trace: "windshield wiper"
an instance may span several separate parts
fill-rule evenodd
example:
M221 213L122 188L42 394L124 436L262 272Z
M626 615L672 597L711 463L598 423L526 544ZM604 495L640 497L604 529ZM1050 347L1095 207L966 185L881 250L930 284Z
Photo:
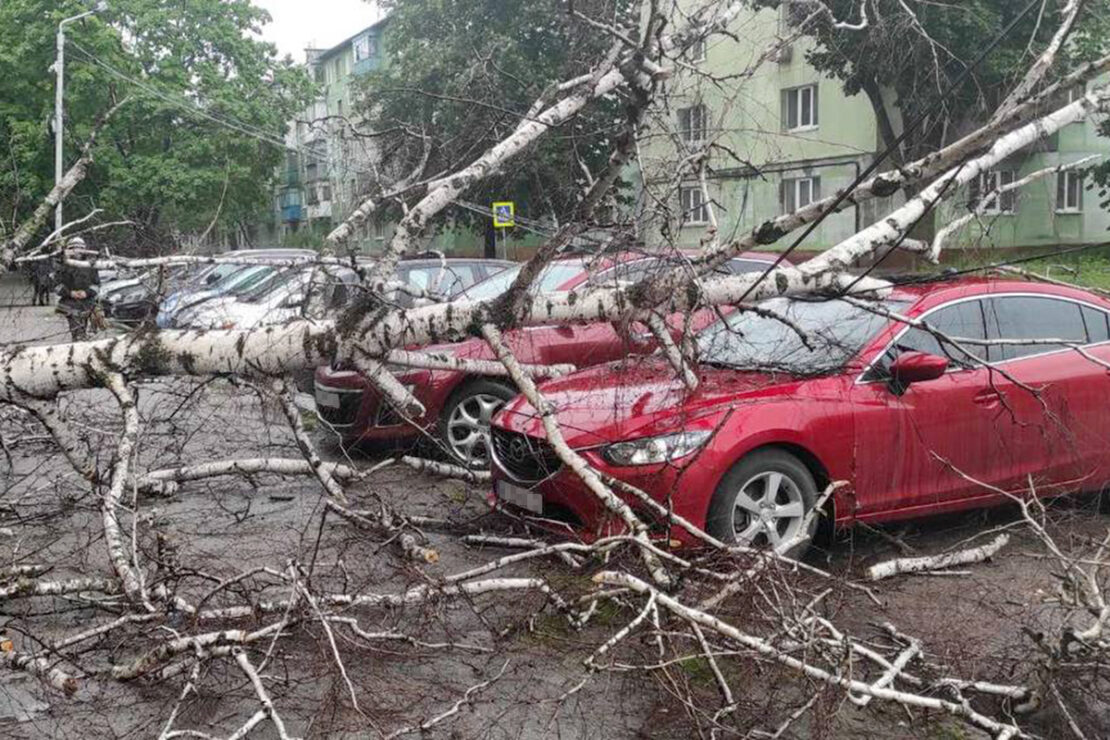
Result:
M710 367L731 370L747 370L751 368L746 366L721 360L711 359L699 359L698 364Z

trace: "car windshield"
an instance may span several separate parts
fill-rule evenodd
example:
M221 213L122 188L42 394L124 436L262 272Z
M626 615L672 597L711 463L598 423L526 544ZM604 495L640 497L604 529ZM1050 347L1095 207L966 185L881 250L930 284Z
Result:
M521 271L522 266L518 265L507 269L473 286L459 295L457 300L486 300L498 297L507 291ZM561 260L546 266L536 282L539 294L554 292L561 286L583 272L584 266L580 260Z
M736 369L781 371L796 374L818 374L842 368L888 322L886 317L839 299L809 299L775 298L757 304L759 311L740 311L708 327L699 334L697 342L700 362ZM907 306L905 302L887 301L878 305L890 311L899 311Z
M187 284L202 287L211 287L233 275L247 269L242 264L221 263L206 266L201 269L187 281Z
M284 270L271 273L266 279L250 286L234 289L230 292L237 297L241 302L254 303L264 300L274 292L289 284L301 273L297 270Z
M209 286L209 289L221 294L249 289L273 273L273 268L261 266L250 266L242 269Z

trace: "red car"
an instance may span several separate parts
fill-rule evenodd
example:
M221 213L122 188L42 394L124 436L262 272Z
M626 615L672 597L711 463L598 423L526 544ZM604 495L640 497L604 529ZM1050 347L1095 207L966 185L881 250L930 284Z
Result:
M890 297L870 305L920 319L949 337L1015 340L1008 344L942 344L935 335L842 300L771 299L761 306L788 317L804 332L811 347L788 324L749 312L735 313L698 334L701 386L690 394L661 359L598 367L550 381L540 387L556 409L566 441L603 474L634 485L721 540L799 550L788 545L808 539L806 516L829 481L847 481L834 497L832 514L835 525L901 519L999 503L1007 497L974 481L1006 491L1028 491L1031 479L1041 493L1100 488L1110 479L1110 378L1107 368L1082 356L1070 345L1016 340L1060 340L1085 346L1084 353L1110 362L1110 301L1081 290L1015 281L977 279L895 288ZM515 399L493 421L495 495L510 505L567 525L589 538L620 530L617 524L548 447L540 420L525 399ZM660 535L694 544L685 529L658 527ZM634 510L645 507L629 497Z
M411 390L427 411L422 418L403 420L357 372L318 367L315 377L315 400L319 419L349 442L364 440L412 440L429 433L439 440L453 461L474 468L489 468L488 434L490 418L518 392L506 379L477 376L458 371L436 371L395 367L397 378ZM654 340L635 334L623 335L610 323L532 327L506 332L504 339L523 363L570 364L580 368L608 362L632 354L646 355L655 349ZM582 257L560 259L548 266L538 281L538 292L565 292L590 283L600 284L641 279L658 268L667 257L628 255L591 261ZM458 298L462 300L487 300L499 296L510 287L521 269L518 265L468 289ZM424 349L461 358L489 360L495 358L486 341L476 338L456 343L430 346ZM752 253L731 260L726 267L734 273L766 269L775 255ZM707 311L700 327L712 320Z

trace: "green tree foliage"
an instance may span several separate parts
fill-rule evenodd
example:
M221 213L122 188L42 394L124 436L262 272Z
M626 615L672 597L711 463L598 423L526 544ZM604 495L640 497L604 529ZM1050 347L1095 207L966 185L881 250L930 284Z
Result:
M67 204L67 215L80 216L96 206L115 219L134 219L139 243L151 243L173 232L202 231L216 216L225 228L254 221L270 207L275 169L284 156L281 145L286 125L311 97L313 87L304 72L254 35L269 16L246 0L111 0L108 10L67 27L65 144L68 161L72 161L96 119L117 99L130 99L101 133L90 175ZM80 0L3 0L0 5L0 217L5 227L18 222L50 188L53 180L53 114L55 37L58 21L89 9L92 3Z
M448 172L472 160L512 131L536 100L550 85L588 73L613 45L613 36L569 15L567 4L550 0L392 0L386 4L391 13L384 35L386 64L361 82L364 127L382 134L383 170L394 177L406 174L421 161L427 144L430 148L429 172ZM624 122L622 103L617 97L594 106L542 140L503 171L466 195L467 200L485 205L497 200L515 200L521 216L538 220L564 219L576 206L585 176L580 163L597 173L609 155L611 141ZM628 0L578 0L573 9L596 20L626 28L635 21ZM462 223L484 229L490 218L458 207L445 215Z

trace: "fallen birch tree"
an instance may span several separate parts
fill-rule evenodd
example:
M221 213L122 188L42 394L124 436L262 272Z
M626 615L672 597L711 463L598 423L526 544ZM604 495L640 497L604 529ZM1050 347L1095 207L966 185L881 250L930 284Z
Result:
M362 704L372 697L355 668L385 651L497 652L512 634L534 631L545 618L587 639L581 672L556 703L571 701L600 671L641 671L673 680L674 666L702 660L721 702L704 711L688 687L673 692L712 733L730 731L743 697L735 672L778 671L810 693L795 705L771 700L778 736L815 707L822 691L834 691L860 708L882 704L948 716L999 738L1030 736L1013 715L1037 702L1038 692L1020 682L982 681L928 661L929 643L887 624L882 648L839 627L822 606L833 592L874 593L822 569L770 552L726 545L635 488L603 478L566 439L538 380L567 373L571 366L522 364L504 337L507 330L541 325L644 322L690 392L700 383L683 338L668 340L667 316L781 296L886 290L885 282L852 276L851 266L899 243L923 215L1008 157L1107 107L1110 87L1098 85L1073 102L1046 113L1046 101L1064 87L1096 78L1110 68L1110 56L1045 81L1082 4L1070 2L1054 40L991 121L937 153L858 183L853 189L764 223L751 233L725 241L713 233L684 264L628 285L592 285L560 295L533 296L530 285L586 225L621 170L634 160L647 112L673 76L681 51L727 35L746 3L704 3L684 15L645 1L640 25L629 29L594 19L591 28L612 38L611 49L585 76L553 84L498 144L448 174L417 171L384 192L412 201L385 254L363 281L365 294L334 321L298 321L254 331L143 331L76 344L4 347L0 355L0 402L26 408L55 441L69 470L55 476L75 481L88 500L89 553L53 571L43 563L19 562L0 575L0 602L35 609L65 603L85 614L83 625L60 634L26 635L3 652L3 665L41 678L53 689L70 694L86 681L146 682L184 679L160 736L180 737L183 709L220 666L233 670L249 710L230 732L240 738L268 721L282 738L309 724L285 708L274 673L298 640L312 643L336 684L335 703L370 722ZM556 454L625 530L592 543L551 543L518 533L469 533L468 544L524 550L458 570L445 561L428 532L445 521L415 514L375 485L371 471L328 459L295 402L288 375L330 362L357 369L404 413L421 409L387 366L452 369L509 378L535 408ZM384 300L398 259L415 250L434 218L476 184L526 157L531 144L571 121L578 112L608 95L626 96L630 110L606 171L587 179L578 221L557 230L502 298L403 309ZM256 565L248 549L216 564L174 537L156 502L199 486L291 478L314 484L296 555ZM215 458L144 467L159 436L176 434L172 413L145 415L137 384L152 379L212 381L261 418L268 441L281 428L283 456L216 447ZM714 269L752 246L771 244L843 206L889 195L910 184L921 188L882 219L800 266L779 265L762 274L721 276ZM449 698L434 696L436 708L420 705L424 719L374 728L382 736L430 729L456 716L473 695L495 688L505 664ZM1071 567L1066 583L1094 620L1070 639L1100 649L1108 608L1089 571ZM497 360L468 361L409 348L481 336ZM80 426L58 404L82 391L96 392L112 411ZM1005 540L965 553L878 568L903 572L975 561L996 553ZM639 511L693 534L709 554L674 550ZM338 245L376 211L381 195L363 203L328 239ZM482 476L434 461L403 458L406 468L481 481ZM203 263L212 259L172 257L129 263L136 266ZM488 612L524 604L524 619L493 619ZM723 604L754 603L738 620L720 615ZM860 4L859 23L844 22L854 34L869 30L865 4ZM38 226L20 243L6 247L5 261L19 257ZM354 577L346 553L369 561ZM690 166L705 184L705 162Z

